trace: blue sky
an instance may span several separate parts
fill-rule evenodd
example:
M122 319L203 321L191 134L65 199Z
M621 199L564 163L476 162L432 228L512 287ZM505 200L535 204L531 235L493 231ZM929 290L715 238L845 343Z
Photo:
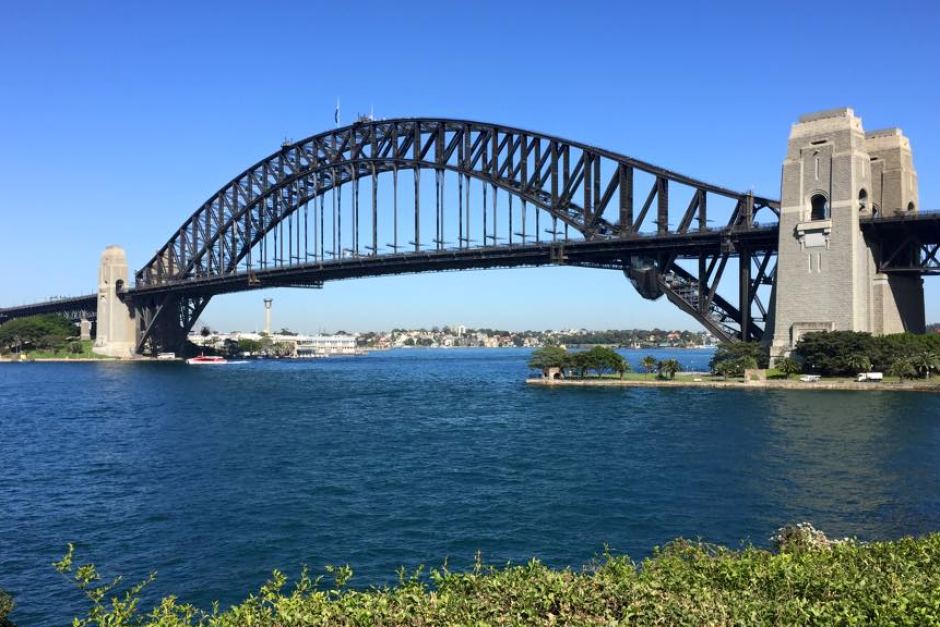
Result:
M98 255L108 243L126 247L132 268L139 267L204 200L246 166L276 150L284 137L297 139L330 128L336 98L341 96L345 120L374 106L377 117L440 116L506 123L599 145L718 184L776 197L789 126L802 112L851 105L869 129L900 125L912 141L923 209L940 208L940 123L937 119L940 10L934 3L794 2L787 3L305 2L146 3L6 2L0 44L0 181L4 190L0 298L3 305L94 291ZM310 331L322 328L356 330L457 323L508 328L589 327L698 327L669 303L642 301L620 273L568 267L421 275L330 283L322 291L280 290L215 298L203 319L218 329L255 328L262 324L262 296L273 296L275 325ZM938 320L940 280L927 278L927 320Z

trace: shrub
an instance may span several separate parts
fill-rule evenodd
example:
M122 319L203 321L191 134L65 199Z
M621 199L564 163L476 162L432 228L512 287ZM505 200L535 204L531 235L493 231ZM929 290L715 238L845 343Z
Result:
M303 572L292 587L278 570L259 592L229 610L204 613L169 596L147 615L137 607L140 585L121 592L109 584L101 584L93 564L72 569L71 552L58 566L87 596L92 607L86 620L77 619L75 625L138 625L154 627L273 625L287 626L316 625L679 625L937 625L940 621L940 534L865 544L849 540L833 542L807 524L782 528L774 538L779 553L746 546L738 551L684 539L671 542L637 565L627 557L606 554L582 570L552 569L536 560L500 568L484 565L480 559L467 572L451 572L444 566L423 577L420 570L412 575L400 572L398 585L359 590L347 587L353 572L346 566L326 569L331 584Z
M0 588L0 627L14 627L13 623L9 621L8 617L14 608L15 604L11 596Z

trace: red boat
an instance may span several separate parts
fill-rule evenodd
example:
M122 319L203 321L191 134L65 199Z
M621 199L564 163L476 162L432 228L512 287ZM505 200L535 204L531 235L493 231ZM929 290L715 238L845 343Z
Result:
M185 360L187 365L223 365L228 363L226 359L220 356L207 356L202 355Z

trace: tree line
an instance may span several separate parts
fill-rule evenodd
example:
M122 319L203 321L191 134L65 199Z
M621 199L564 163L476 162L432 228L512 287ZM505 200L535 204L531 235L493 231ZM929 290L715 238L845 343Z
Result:
M775 368L786 376L803 372L831 376L852 376L864 372L877 371L902 379L920 377L929 378L933 372L940 370L940 333L918 334L908 333L874 336L869 333L848 331L811 332L801 337L791 356L775 359ZM736 342L719 345L708 365L714 374L726 377L742 377L746 369L767 368L769 364L768 348L756 342Z
M615 373L623 378L626 373L632 371L630 363L621 355L611 348L600 346L595 346L588 350L572 352L557 346L547 346L534 351L529 361L529 368L541 370L544 376L548 375L550 370L556 368L565 373L575 373L578 378L583 378L591 371L597 376ZM641 363L647 373L657 373L661 378L672 379L682 369L676 359L658 360L651 356L646 356Z
M75 353L81 353L83 349L78 337L78 329L73 323L64 317L56 314L42 314L5 321L0 327L0 352L19 353L38 350L67 351Z

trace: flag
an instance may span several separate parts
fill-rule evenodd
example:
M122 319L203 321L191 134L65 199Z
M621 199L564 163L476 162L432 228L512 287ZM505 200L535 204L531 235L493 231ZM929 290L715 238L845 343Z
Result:
M337 101L334 116L334 121L337 126L339 125L340 121L340 102L338 98Z

